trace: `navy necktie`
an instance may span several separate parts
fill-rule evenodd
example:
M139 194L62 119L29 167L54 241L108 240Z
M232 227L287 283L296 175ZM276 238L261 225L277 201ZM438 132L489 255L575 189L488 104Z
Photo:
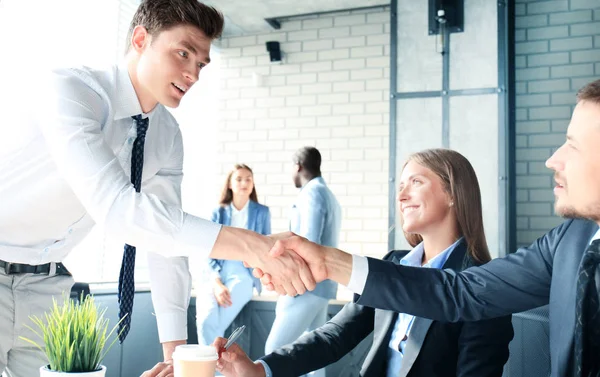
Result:
M600 307L598 289L600 288L596 280L600 278L600 240L594 240L585 252L580 265L578 274L576 298L576 317L574 347L575 377L596 377L600 376L600 364L598 360L600 356Z
M121 343L124 341L130 329L132 310L135 290L134 275L136 248L133 246L125 244L122 264L120 272L118 289L119 311L119 317L120 321L119 328L119 339ZM148 126L148 118L143 119L141 115L137 115L132 117L136 125L137 131L137 136L133 144L131 164L131 182L134 186L136 192L140 192L142 175L144 152L144 145L146 133Z

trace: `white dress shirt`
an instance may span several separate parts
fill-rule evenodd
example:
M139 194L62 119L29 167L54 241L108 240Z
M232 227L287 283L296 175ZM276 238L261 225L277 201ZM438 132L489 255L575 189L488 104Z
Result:
M238 228L248 229L248 216L249 208L248 210L250 200L248 200L243 208L239 211L232 203L230 204L231 210L231 215L230 226Z
M16 263L39 264L62 261L75 245L82 240L95 223L104 225L107 235L149 252L148 256L152 291L161 342L187 338L187 311L191 282L186 256L193 254L208 258L221 226L182 211L180 186L182 177L183 149L181 135L177 122L161 104L148 113L149 127L146 136L141 194L136 192L130 181L130 160L136 128L131 116L143 113L126 68L116 66L106 70L93 70L86 68L56 70L42 80L40 87L31 88L31 98L20 100L22 107L2 110L0 124L0 259Z

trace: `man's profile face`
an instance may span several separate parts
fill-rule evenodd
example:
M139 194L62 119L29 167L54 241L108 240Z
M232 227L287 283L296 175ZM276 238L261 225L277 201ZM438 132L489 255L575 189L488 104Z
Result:
M211 42L202 31L192 25L179 25L160 32L153 36L146 34L143 48L138 49L139 59L137 66L137 83L136 92L141 102L154 101L173 108L178 107L182 98L198 79L201 69L211 61L209 57ZM131 40L135 46L136 40L136 29ZM137 36L141 40L144 36Z
M555 172L554 177L555 211L558 215L570 218L585 218L600 222L600 104L583 100L575 107L567 132L567 139L546 162L546 166Z
M296 188L301 188L302 186L300 175L301 165L298 163L294 163L294 167L292 175L292 179Z

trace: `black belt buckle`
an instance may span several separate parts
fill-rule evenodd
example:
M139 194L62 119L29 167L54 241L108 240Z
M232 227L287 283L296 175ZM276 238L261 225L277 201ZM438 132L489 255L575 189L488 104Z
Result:
M4 268L5 272L6 275L10 275L11 273L10 268L11 270L12 263L9 262L5 262Z

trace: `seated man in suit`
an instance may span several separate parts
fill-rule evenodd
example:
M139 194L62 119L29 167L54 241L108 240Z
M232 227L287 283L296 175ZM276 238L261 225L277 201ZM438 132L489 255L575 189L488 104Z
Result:
M291 377L321 368L340 359L374 331L373 344L364 362L360 375L364 377L408 376L415 377L500 377L509 354L508 345L514 334L509 316L475 322L444 323L393 311L376 309L352 302L348 304L328 323L253 363L239 347L235 346L224 353L217 369L227 377ZM403 230L408 241L414 248L410 251L392 251L384 259L401 265L460 271L470 266L483 264L491 260L484 233L480 191L476 175L469 161L457 152L443 149L431 149L412 155L403 168L399 186L398 199ZM226 340L218 337L215 345L220 348Z
M426 269L402 266L380 260L352 255L337 249L320 246L294 235L280 235L280 239L272 251L273 256L284 250L294 250L308 262L317 281L328 278L346 286L361 296L356 303L366 306L396 311L443 321L470 321L492 318L519 312L549 304L551 377L600 377L600 230L600 79L585 86L578 92L576 105L567 132L566 140L545 163L554 173L555 213L570 219L536 240L532 245L478 267L474 267L459 273L447 270ZM269 275L262 278L268 289L283 291L282 287L270 284ZM255 270L255 275L261 276L263 271Z

